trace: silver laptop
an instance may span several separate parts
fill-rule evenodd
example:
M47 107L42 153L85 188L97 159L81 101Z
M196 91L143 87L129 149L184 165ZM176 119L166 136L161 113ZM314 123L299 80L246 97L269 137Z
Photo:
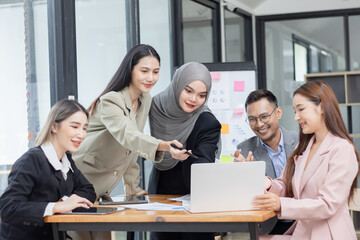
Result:
M191 167L191 193L190 206L186 209L193 213L208 212L232 211L243 210L252 210L253 208L251 204L255 195L259 195L264 194L265 161L257 161L253 162L216 163L193 164Z

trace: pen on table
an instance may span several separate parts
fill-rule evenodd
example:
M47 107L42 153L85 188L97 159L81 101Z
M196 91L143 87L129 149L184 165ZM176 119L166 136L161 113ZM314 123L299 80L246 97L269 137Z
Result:
M179 150L183 150L184 148L177 147L175 144L171 143L170 146ZM198 157L195 155L187 151L185 153L189 155L189 156L197 159Z
M184 210L184 207L180 206L178 207L173 207L172 210Z

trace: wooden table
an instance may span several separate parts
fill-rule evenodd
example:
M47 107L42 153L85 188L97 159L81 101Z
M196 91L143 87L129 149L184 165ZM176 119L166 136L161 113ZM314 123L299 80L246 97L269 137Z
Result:
M148 211L129 209L124 211L103 215L71 215L61 214L45 217L45 222L53 224L54 237L56 240L61 239L65 239L65 232L70 230L79 231L150 231L171 232L250 232L250 236L251 240L258 240L259 236L258 227L259 223L263 222L275 216L275 212L271 211L242 211L228 212L206 213L190 213L186 211ZM180 203L169 200L167 198L179 197L171 195L149 195L149 201L172 204L181 205Z

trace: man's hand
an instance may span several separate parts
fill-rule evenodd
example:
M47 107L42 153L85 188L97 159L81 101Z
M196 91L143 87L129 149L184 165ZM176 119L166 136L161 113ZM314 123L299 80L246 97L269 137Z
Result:
M234 159L234 162L244 162L253 161L254 159L253 154L250 150L247 157L245 158L241 153L241 151L243 150L239 149L238 150L237 149L233 155L232 155Z

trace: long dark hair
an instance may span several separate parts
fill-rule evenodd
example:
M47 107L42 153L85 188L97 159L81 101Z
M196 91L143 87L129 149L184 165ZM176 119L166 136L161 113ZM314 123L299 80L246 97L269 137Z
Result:
M88 110L92 115L95 107L100 97L107 93L111 91L120 91L126 87L130 85L132 77L132 71L135 65L137 65L140 60L145 57L150 56L154 57L158 60L160 65L160 56L152 46L144 44L139 44L132 48L126 55L111 80L101 94L93 101Z
M316 105L322 104L323 113L325 124L330 133L341 138L345 139L353 145L357 160L359 165L359 155L358 151L345 127L336 97L329 85L322 81L311 81L301 86L294 92L293 96L300 94L308 99ZM286 194L289 198L294 196L292 188L292 180L295 168L294 158L296 158L304 152L311 139L314 134L303 134L300 128L299 144L288 159L286 166L284 170L284 174L286 186ZM353 196L355 188L357 187L357 178L355 178L350 190L349 200Z

